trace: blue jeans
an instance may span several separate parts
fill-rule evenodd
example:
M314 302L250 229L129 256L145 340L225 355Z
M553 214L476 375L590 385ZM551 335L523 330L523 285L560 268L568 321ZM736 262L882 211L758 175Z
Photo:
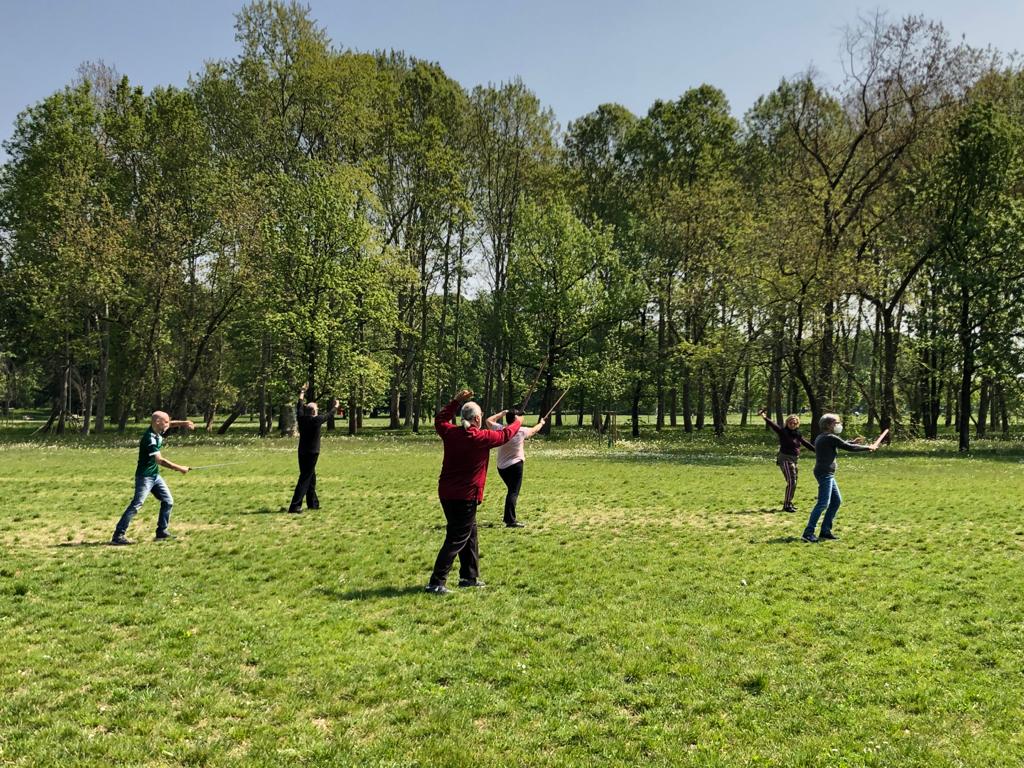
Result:
M831 533L832 524L836 514L843 501L833 473L820 475L815 474L818 484L818 495L816 504L811 511L804 535L814 534L817 522L823 511L826 513L821 526L821 534Z
M115 536L124 536L133 518L140 508L148 495L152 493L161 503L157 526L157 534L166 533L173 505L173 499L168 487L161 477L137 475L135 479L135 490L133 499L124 512L116 526Z

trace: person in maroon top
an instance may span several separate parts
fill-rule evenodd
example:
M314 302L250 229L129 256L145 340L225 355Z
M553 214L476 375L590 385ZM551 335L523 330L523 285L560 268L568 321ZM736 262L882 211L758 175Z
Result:
M804 438L799 430L800 421L798 416L792 414L786 418L783 427L777 424L769 418L765 409L761 409L758 413L772 430L776 432L779 438L779 451L777 455L777 463L786 481L786 488L783 506L783 511L792 513L797 511L793 503L798 477L798 463L801 447L814 451L814 445Z
M442 440L444 448L443 462L438 484L438 494L447 522L445 540L437 556L426 591L436 594L447 594L446 579L457 555L460 561L460 587L481 587L485 584L479 578L479 557L476 518L477 505L483 500L490 450L508 442L521 427L520 417L500 431L482 429L480 406L467 400L474 394L469 390L462 390L435 416L435 429ZM452 424L456 411L460 412L461 426Z

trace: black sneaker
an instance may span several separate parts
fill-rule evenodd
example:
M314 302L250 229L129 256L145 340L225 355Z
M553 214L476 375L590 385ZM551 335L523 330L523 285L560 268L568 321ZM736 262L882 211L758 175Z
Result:
M798 511L794 506L790 505L788 506L784 506L782 509L783 512L790 513L795 513Z
M820 540L838 540L839 538L831 532L822 532L819 537Z
M163 532L157 532L154 540L158 541L167 540L172 540L177 537L165 531Z
M811 543L818 543L819 539L814 533L804 533L801 538L806 542Z
M290 514L302 514L304 510L300 509L289 509L286 511Z
M482 580L476 579L477 580L460 579L458 583L458 587L463 588L481 588L487 585Z
M510 523L506 523L506 528L524 528L525 524L518 521Z
M437 595L446 595L451 592L443 585L428 584L425 588L426 592Z
M131 545L133 542L127 539L125 535L121 534L115 534L112 538L110 542L111 545Z

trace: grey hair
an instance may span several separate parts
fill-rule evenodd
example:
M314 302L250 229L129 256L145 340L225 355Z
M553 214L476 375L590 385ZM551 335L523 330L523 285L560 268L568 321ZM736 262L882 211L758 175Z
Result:
M462 407L460 416L462 421L462 427L467 428L473 425L473 420L482 416L482 412L480 406L474 402L466 402Z
M834 413L824 413L819 421L819 427L821 431L831 431L831 428L837 423L841 421L841 417Z

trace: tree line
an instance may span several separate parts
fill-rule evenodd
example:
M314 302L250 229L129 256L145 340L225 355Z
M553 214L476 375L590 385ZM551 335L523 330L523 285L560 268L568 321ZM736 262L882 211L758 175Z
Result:
M785 79L736 119L722 91L706 83L638 114L609 103L561 127L521 80L466 89L435 64L397 52L362 53L335 46L303 5L259 0L236 15L237 57L208 63L183 87L140 88L105 64L84 64L75 80L18 116L0 175L0 374L4 408L48 406L47 432L123 430L130 418L161 406L175 418L201 412L208 428L225 432L242 413L259 413L260 435L289 428L298 385L308 381L310 398L339 396L351 435L371 412L416 431L459 385L475 389L486 412L518 404L536 382L530 406L544 410L569 388L555 419L605 429L611 413L628 413L633 436L640 434L642 413L655 412L655 426L725 432L729 413L810 411L813 428L825 411L865 414L869 427L932 438L954 427L963 451L974 435L1006 434L1022 407L1022 231L1024 223L1024 76L1012 60L950 40L941 25L920 17L862 19L844 35L842 82L829 86L813 70Z

